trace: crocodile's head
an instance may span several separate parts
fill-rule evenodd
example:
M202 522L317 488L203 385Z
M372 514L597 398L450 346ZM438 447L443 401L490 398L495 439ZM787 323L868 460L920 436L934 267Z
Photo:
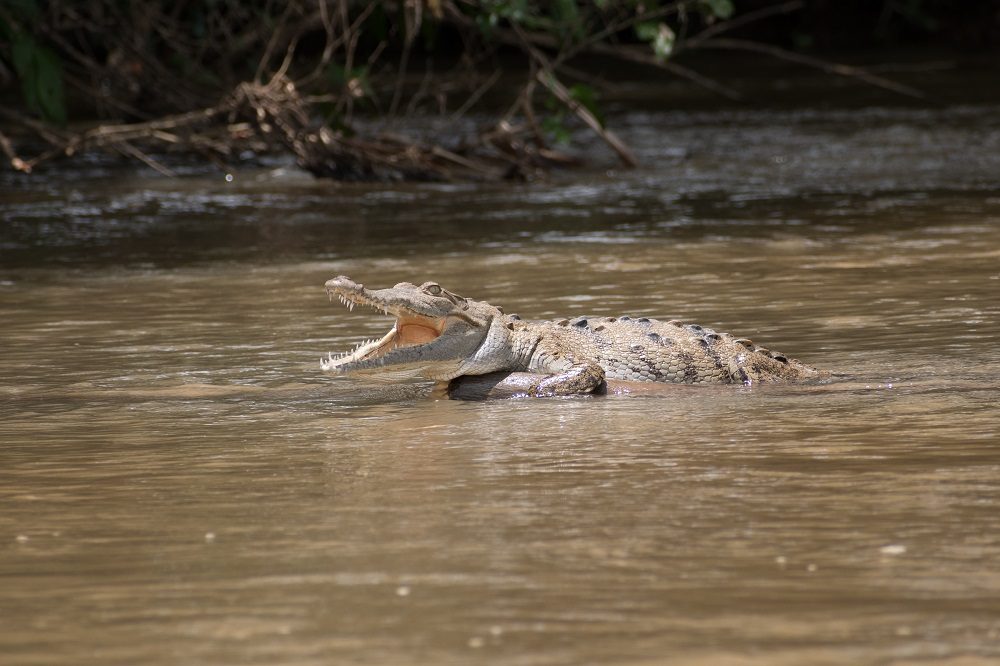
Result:
M382 338L361 343L354 350L338 356L331 354L320 362L322 369L340 374L367 375L374 379L394 380L405 377L420 376L431 379L446 380L465 374L481 374L495 369L486 357L497 336L506 336L500 309L483 302L469 300L446 290L436 283L428 282L418 286L405 282L386 289L370 290L344 275L325 282L326 290L331 300L336 297L350 309L357 305L366 305L396 318L394 325Z

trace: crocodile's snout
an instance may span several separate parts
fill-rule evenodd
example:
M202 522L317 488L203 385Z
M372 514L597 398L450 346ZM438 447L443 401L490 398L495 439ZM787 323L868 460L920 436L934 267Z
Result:
M335 291L352 291L359 292L364 291L364 285L360 283L355 282L347 276L340 276L328 280L325 284L325 288L328 293Z

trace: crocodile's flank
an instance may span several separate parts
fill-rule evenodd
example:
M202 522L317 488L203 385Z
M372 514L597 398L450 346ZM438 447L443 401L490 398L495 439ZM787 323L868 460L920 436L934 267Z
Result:
M343 375L358 375L387 380L418 376L442 381L497 372L527 372L539 375L526 392L536 396L586 394L603 386L606 380L695 384L743 384L814 379L820 372L794 359L758 346L748 340L697 325L646 318L589 316L549 321L526 321L486 302L464 298L430 281L418 286L405 282L386 289L368 289L344 275L326 282L326 292L351 308L364 304L395 318L395 324L382 338L361 344L351 352L321 360L321 369Z

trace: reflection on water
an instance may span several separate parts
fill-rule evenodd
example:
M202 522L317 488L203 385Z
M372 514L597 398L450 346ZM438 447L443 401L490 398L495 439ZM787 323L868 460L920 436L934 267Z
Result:
M386 189L312 183L291 174L240 175L234 189L201 177L179 181L100 179L16 186L4 193L0 301L4 353L0 357L0 653L14 664L336 663L676 663L680 664L993 663L1000 659L1000 454L996 445L1000 386L1000 206L997 113L967 108L953 113L872 111L864 123L835 113L790 115L779 131L762 117L688 116L635 119L632 141L656 169L520 187L396 186ZM473 404L434 399L427 384L382 385L332 379L318 373L319 355L383 332L388 320L328 303L321 285L340 272L377 286L430 279L532 318L592 313L672 316L741 334L849 378L826 386L685 388L663 397L529 400Z

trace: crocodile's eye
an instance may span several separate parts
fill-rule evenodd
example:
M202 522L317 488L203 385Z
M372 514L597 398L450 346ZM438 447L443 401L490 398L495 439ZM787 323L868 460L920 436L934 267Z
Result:
M425 287L425 291L430 294L436 296L440 295L442 292L442 287L437 284L430 284Z

